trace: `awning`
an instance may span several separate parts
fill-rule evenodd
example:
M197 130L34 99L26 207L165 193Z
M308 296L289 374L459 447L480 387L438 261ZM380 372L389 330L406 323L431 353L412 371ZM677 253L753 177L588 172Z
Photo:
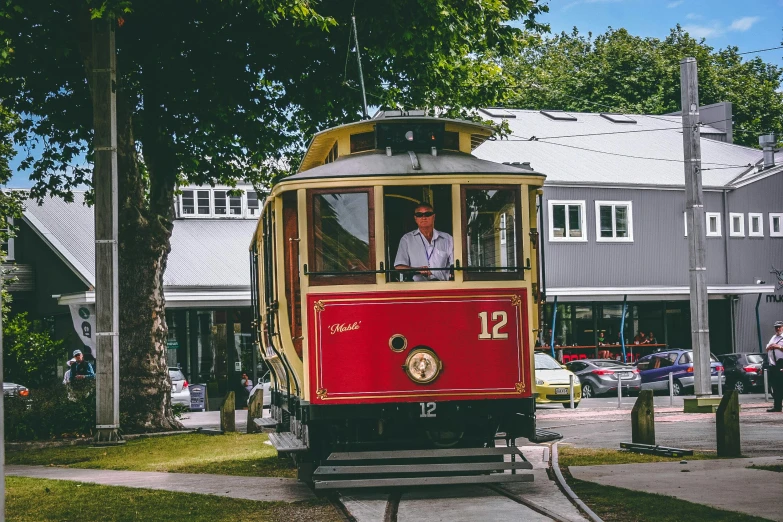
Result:
M630 286L628 287L551 287L546 289L546 296L551 297L557 296L559 301L611 301L622 300L626 295L628 300L645 301L688 300L690 295L690 286ZM708 298L717 299L732 295L775 293L775 285L760 284L738 285L707 285Z

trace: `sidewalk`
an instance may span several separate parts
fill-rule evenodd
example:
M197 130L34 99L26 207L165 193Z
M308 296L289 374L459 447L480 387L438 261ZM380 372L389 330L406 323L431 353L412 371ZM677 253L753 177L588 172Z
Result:
M119 486L211 495L258 501L274 501L293 502L315 498L313 492L305 485L292 478L262 477L247 477L205 474L170 473L81 469L41 466L8 465L5 469L6 475L23 477L73 481L111 486Z
M779 504L783 490L783 473L748 468L752 465L783 465L783 456L751 458L689 461L685 464L674 462L589 466L570 466L569 470L575 479L642 492L666 495L695 503L783 522L783 512Z

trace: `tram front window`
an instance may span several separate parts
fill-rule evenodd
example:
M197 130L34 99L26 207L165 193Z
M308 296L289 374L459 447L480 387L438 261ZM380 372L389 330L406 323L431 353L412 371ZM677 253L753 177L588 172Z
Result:
M463 218L465 223L466 279L478 280L520 278L522 271L519 260L519 247L521 234L519 229L520 217L520 198L518 189L510 188L487 188L478 189L464 188L465 214Z
M387 261L398 271L389 276L389 281L446 281L453 279L454 245L452 236L450 186L420 186L416 187L387 187L385 193L385 224L387 239Z
M312 261L312 275L311 282L315 284L334 284L353 283L374 282L374 274L366 272L374 269L372 238L370 234L372 213L369 204L371 200L370 190L312 193L312 249L310 257Z

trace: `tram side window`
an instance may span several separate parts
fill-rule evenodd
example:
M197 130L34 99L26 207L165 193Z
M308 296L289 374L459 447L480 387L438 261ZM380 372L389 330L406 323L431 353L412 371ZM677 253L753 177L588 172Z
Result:
M465 280L476 280L521 279L523 272L521 258L521 202L519 188L490 187L470 188L463 187L463 228L465 235L463 246L465 262Z
M371 189L347 189L339 192L312 191L310 197L311 238L310 243L310 283L314 285L375 283L375 274L366 272L375 270L374 249L372 195Z

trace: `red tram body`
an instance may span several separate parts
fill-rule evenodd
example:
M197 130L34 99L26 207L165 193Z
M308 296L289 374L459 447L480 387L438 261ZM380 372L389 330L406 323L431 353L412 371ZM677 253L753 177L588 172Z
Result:
M533 373L533 348L539 321L540 264L538 250L538 219L544 176L523 166L504 165L477 159L470 152L494 133L489 127L472 122L386 112L367 120L323 131L310 144L298 173L276 183L265 203L251 247L253 301L258 349L272 371L272 420L266 423L276 429L275 447L295 456L302 478L308 480L313 469L334 451L446 448L493 448L498 431L510 440L535 434L535 379ZM430 251L422 238L428 266L411 268L400 262L403 242L418 233L431 238ZM440 240L412 216L418 208L422 223L431 218ZM437 247L441 265L428 264ZM453 252L442 250L450 238ZM437 278L431 268L441 268Z

